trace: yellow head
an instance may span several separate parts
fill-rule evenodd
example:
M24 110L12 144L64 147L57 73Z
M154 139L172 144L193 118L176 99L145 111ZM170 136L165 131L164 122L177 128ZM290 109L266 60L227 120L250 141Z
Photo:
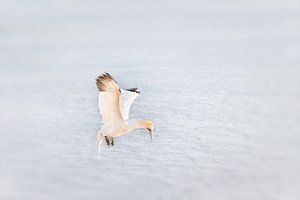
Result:
M155 129L154 124L155 123L149 120L146 120L145 126L145 130L146 128L148 132L151 140L152 141L154 129Z
M149 131L153 132L155 128L154 126L154 122L150 120L146 120L146 127L144 128L149 129Z

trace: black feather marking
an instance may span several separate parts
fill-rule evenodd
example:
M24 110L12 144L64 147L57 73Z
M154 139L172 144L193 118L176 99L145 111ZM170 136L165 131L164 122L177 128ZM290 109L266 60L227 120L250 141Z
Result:
M111 80L116 82L117 84L116 80L108 73L106 72L96 78L96 84L98 88L99 91L105 91L105 87L104 82L106 80Z
M140 93L140 91L138 91L138 88L128 88L130 89L125 89L125 90L137 93Z

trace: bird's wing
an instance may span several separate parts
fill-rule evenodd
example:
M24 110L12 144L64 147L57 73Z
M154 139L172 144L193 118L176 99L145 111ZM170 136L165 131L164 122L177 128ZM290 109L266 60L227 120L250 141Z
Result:
M113 78L112 76L107 73L105 73L97 78L96 81L97 86L99 90L99 94L98 103L100 113L102 117L102 120L103 124L107 124L107 125L111 124L122 123L123 121L119 106L120 96L120 91L119 87L117 83Z
M124 120L128 119L129 117L129 113L131 106L135 99L139 96L140 92L139 92L138 88L133 88L131 89L121 89L120 104L119 104L122 116Z

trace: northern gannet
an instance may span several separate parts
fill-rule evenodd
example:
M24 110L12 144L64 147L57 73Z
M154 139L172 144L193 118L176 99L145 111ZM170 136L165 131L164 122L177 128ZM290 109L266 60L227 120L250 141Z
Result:
M105 138L107 145L114 145L113 138L122 136L127 134L134 129L138 129L140 128L145 129L148 131L151 141L153 136L154 129L154 125L153 121L149 120L135 119L129 119L129 113L131 105L140 93L140 92L137 88L127 89L121 89L117 83L111 75L107 73L105 73L97 77L96 82L99 92L98 101L98 105L100 113L102 117L102 125L97 135L98 157L99 160L101 145Z

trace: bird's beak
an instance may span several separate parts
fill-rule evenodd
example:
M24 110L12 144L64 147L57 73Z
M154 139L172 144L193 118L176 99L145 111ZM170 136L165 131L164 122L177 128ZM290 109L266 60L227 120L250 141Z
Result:
M152 142L153 138L153 131L151 129L147 128L146 128L148 132L150 137L150 141Z

